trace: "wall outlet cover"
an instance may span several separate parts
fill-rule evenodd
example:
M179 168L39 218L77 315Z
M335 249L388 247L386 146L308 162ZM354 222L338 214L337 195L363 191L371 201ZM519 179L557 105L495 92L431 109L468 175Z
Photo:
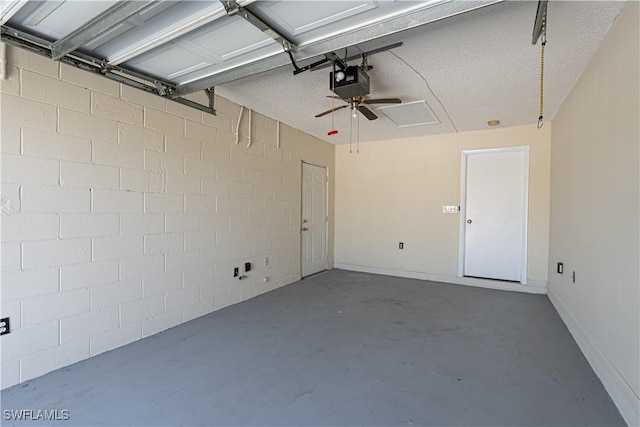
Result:
M0 335L3 335L8 334L11 332L10 327L10 319L11 318L8 317L0 319Z

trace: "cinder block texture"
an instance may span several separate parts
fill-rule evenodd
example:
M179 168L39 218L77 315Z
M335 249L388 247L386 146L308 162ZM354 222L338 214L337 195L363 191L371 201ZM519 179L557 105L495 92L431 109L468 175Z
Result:
M9 46L10 73L21 78L1 83L2 182L2 285L0 299L2 310L12 317L13 333L2 337L2 383L5 387L145 337L213 311L295 281L300 277L300 241L298 233L301 204L300 188L302 160L334 169L334 146L281 125L281 149L273 142L277 122L264 115L254 113L254 145L235 144L234 125L241 107L220 97L216 98L217 116L212 115ZM233 278L233 267L243 268L245 261L254 264L248 280L241 282ZM241 139L246 142L246 122L242 123ZM270 266L262 266L264 256L270 257ZM329 196L333 198L333 178L331 174Z

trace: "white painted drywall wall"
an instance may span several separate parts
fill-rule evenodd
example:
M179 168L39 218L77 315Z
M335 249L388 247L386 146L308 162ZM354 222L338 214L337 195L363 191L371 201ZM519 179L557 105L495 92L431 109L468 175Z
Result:
M563 318L582 350L630 425L640 425L640 209L640 160L640 110L639 33L640 11L639 2L628 2L592 60L568 97L554 120L552 130L551 225L549 275L549 296ZM556 262L564 262L564 275L556 274ZM576 271L576 282L572 283L571 272Z
M340 268L490 287L544 293L546 289L548 257L550 123L539 129L529 126L361 144L359 154L349 154L349 146L337 146L336 151L336 232L335 265ZM442 214L443 205L460 205L460 173L462 150L504 147L510 146L530 146L530 171L528 245L528 282L525 286L458 277L459 239L459 214ZM404 242L404 250L398 248L398 242Z
M2 197L2 250L1 315L11 317L12 333L1 338L3 388L114 348L297 280L300 276L300 238L301 160L329 167L329 213L333 218L334 146L286 126L281 126L280 148L276 148L276 121L254 112L251 147L246 149L247 114L240 125L242 144L235 145L233 132L240 107L218 97L216 117L15 48L8 48L8 80L0 82L1 99ZM249 280L232 279L233 267L253 262ZM329 260L332 264L333 227L330 221ZM263 256L270 256L269 267L263 267ZM198 102L207 103L203 93Z

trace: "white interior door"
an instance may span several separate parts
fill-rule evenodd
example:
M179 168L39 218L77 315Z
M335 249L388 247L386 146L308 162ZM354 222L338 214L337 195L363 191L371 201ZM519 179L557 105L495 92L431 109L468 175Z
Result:
M327 223L328 219L327 202L327 168L302 163L302 226L301 230L302 240L302 277L326 270L327 266Z
M526 282L526 265L528 190L528 147L513 147L515 148L467 151L463 153L463 194L464 198L461 227L463 275L467 276L502 280Z

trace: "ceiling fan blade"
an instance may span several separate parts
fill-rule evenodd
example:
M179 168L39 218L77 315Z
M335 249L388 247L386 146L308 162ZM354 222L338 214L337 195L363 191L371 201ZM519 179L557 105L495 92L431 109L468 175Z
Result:
M318 114L314 116L317 118L324 116L334 111L348 107L348 105L344 105L342 106L336 107L334 108Z
M358 109L366 118L370 120L374 120L378 118L378 116L365 106L364 105L360 105L358 108Z
M363 103L368 104L395 104L403 102L398 98L379 98L377 99L365 99Z
M338 96L328 96L328 95L325 97L330 98L341 100L345 100L344 99Z

